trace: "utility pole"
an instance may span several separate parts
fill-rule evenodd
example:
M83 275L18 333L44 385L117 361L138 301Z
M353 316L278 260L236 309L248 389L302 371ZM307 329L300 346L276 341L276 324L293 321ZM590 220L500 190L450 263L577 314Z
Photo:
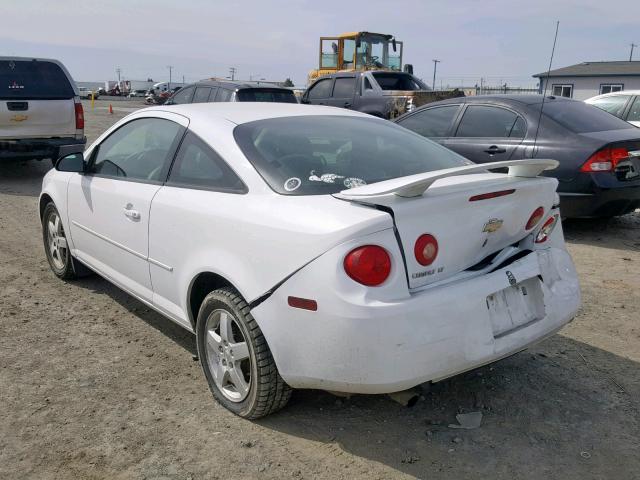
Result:
M168 90L170 93L171 89L172 73L173 66L170 65L166 67L169 69L169 77Z
M631 47L629 60L631 63L632 59L634 48L638 46L637 44L631 43L630 46Z
M118 76L118 84L120 84L121 76L121 69L122 68L118 67L116 68L116 72Z
M230 75L232 81L235 80L235 75L237 71L238 70L234 67L230 67L229 69Z
M182 79L182 83L184 86L185 82L185 77L183 74Z
M434 59L433 60L434 64L433 81L432 85L435 92L436 88L436 83L435 85L436 78L437 64L441 62L440 60Z

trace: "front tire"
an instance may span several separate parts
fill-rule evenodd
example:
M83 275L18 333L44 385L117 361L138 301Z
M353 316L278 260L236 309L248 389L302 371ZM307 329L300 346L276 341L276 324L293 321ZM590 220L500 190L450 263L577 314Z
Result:
M60 216L54 204L51 202L46 205L43 213L42 222L43 242L47 259L51 269L56 276L64 280L68 280L76 278L76 274L73 267L73 260L68 246L66 237Z
M256 419L272 413L284 407L291 396L291 389L280 376L266 341L245 300L233 288L223 288L214 291L206 296L199 310L196 329L198 355L208 383L213 395L220 404L237 415L249 419Z

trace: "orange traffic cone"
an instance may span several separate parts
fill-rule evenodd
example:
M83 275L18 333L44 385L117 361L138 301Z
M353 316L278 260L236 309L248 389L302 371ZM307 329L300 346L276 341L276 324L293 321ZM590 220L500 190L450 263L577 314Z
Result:
M113 114L113 111L112 104L109 104L109 114Z

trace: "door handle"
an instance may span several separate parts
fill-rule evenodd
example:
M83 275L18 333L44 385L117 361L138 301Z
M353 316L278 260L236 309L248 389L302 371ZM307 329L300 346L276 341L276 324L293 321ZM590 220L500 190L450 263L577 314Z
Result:
M491 155L501 153L506 153L506 149L498 147L499 146L493 145L486 150L483 151Z
M124 215L130 219L136 221L140 220L141 216L139 212L139 211L133 209L133 205L131 204L127 204L127 205L124 209Z
M349 102L345 102L344 105L345 108L347 108L351 107L351 103Z

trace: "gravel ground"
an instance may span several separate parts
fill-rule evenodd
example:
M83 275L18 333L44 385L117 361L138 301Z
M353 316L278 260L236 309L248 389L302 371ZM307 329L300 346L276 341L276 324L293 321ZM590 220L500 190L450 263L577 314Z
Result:
M196 479L293 478L372 479L401 478L460 479L640 479L640 212L607 222L575 221L565 224L565 234L581 278L584 306L573 323L543 344L505 360L434 385L413 408L404 408L384 396L357 396L347 400L319 391L296 391L289 406L280 413L253 423L237 418L213 402L198 362L191 359L196 350L193 336L96 276L69 283L57 280L47 267L36 209L42 176L51 165L47 162L0 164L0 478L41 479ZM93 112L85 102L87 131L90 141L117 119L141 105L140 100L114 103L114 115L107 114L108 101L97 101ZM455 430L448 427L458 412L482 411L482 427L474 430Z

